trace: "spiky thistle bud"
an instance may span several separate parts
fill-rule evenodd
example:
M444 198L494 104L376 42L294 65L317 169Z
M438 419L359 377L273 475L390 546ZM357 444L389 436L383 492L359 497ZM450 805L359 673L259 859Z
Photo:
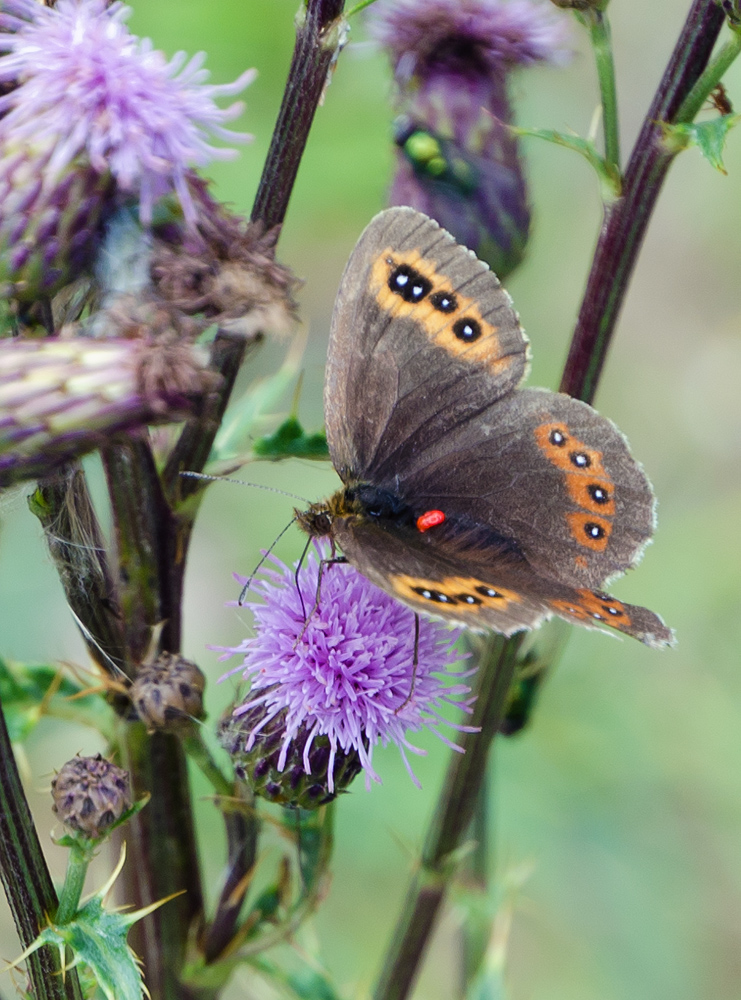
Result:
M53 811L72 832L93 840L97 839L132 806L128 772L110 762L99 754L92 757L77 756L66 763L52 781Z
M130 696L137 713L149 731L179 728L203 717L203 694L205 686L205 676L195 663L176 654L162 652L153 663L142 664L131 687Z
M236 717L231 711L222 719L219 729L220 742L232 758L236 774L247 783L255 794L275 803L306 809L313 809L330 801L347 788L363 768L359 755L355 750L333 755L329 739L326 735L313 738L310 729L305 725L300 726L289 747L285 759L281 760L286 727L287 709L270 718L263 726L264 708L256 706ZM260 731L253 741L249 737L256 726Z
M530 216L526 184L516 138L509 128L513 118L508 93L509 77L514 69L540 61L558 61L564 57L564 30L548 7L530 0L379 0L371 23L373 33L389 52L397 90L398 118L394 132L397 146L396 171L389 200L392 205L409 205L434 218L503 277L521 261L529 233Z

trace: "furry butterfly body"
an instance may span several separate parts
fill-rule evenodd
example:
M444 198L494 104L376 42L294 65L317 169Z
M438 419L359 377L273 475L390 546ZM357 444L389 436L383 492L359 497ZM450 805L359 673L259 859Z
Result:
M311 535L329 535L350 562L381 588L416 610L439 615L475 629L492 628L507 635L532 627L553 614L588 626L608 626L655 646L670 643L673 634L652 611L620 602L601 591L606 582L637 562L654 529L654 497L649 483L616 427L585 404L564 395L539 389L517 389L527 368L527 342L509 298L489 268L426 216L406 207L382 211L366 228L347 264L334 308L325 385L325 414L330 457L345 486L325 503L312 505L298 520Z

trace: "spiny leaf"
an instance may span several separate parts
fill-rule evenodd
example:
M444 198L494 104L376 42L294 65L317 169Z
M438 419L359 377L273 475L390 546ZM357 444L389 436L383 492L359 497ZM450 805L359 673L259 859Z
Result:
M716 169L725 175L727 172L723 163L723 152L728 133L741 119L741 115L731 113L700 122L672 125L666 124L662 126L665 142L671 151L676 152L690 146L697 146L704 157Z
M43 715L67 718L99 729L110 718L111 710L98 694L85 693L81 685L63 673L59 667L47 664L33 665L10 662L0 658L0 696L11 740L16 743L25 740L35 727Z

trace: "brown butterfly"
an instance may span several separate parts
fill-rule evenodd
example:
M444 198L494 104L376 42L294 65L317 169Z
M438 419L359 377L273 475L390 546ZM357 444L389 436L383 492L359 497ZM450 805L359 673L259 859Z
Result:
M311 536L329 536L354 566L376 585L417 611L433 613L473 629L491 628L506 635L533 627L552 614L588 626L609 626L657 647L672 642L672 633L652 611L616 600L600 590L607 580L636 564L654 529L654 499L651 487L617 428L587 405L565 395L539 389L517 389L527 369L528 344L509 297L489 268L433 221L411 208L392 208L376 216L363 233L346 266L334 309L325 386L326 430L331 459L345 486L326 501L297 514L301 525Z

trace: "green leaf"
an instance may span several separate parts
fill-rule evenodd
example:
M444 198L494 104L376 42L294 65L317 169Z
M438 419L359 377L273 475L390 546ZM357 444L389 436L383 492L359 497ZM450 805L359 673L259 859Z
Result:
M725 175L727 172L723 163L723 152L728 133L741 119L741 115L731 113L700 122L672 125L663 123L662 128L666 145L673 152L677 152L689 146L697 146L704 157L714 168Z
M17 743L26 739L44 715L68 719L100 730L107 734L112 723L112 710L98 693L85 693L81 684L67 675L58 667L46 664L32 665L11 662L0 658L0 696L11 740Z
M616 166L606 160L597 150L594 143L575 134L566 134L551 130L511 127L514 133L521 136L532 136L570 149L582 155L590 164L598 175L602 196L605 201L612 201L620 196L622 189L622 177Z
M254 455L260 458L276 460L287 457L300 457L312 459L328 459L328 450L325 433L306 434L296 417L292 416L283 422L277 430L272 434L259 439L254 442L253 449Z
M122 848L120 860L107 883L80 908L72 919L62 924L50 924L44 928L34 942L12 965L18 964L43 945L58 947L64 970L67 948L72 954L73 960L67 967L81 963L89 969L106 1000L142 1000L145 992L139 961L127 942L128 931L133 924L173 897L169 897L134 912L123 912L107 909L104 905L104 900L122 869L125 859L125 849Z

